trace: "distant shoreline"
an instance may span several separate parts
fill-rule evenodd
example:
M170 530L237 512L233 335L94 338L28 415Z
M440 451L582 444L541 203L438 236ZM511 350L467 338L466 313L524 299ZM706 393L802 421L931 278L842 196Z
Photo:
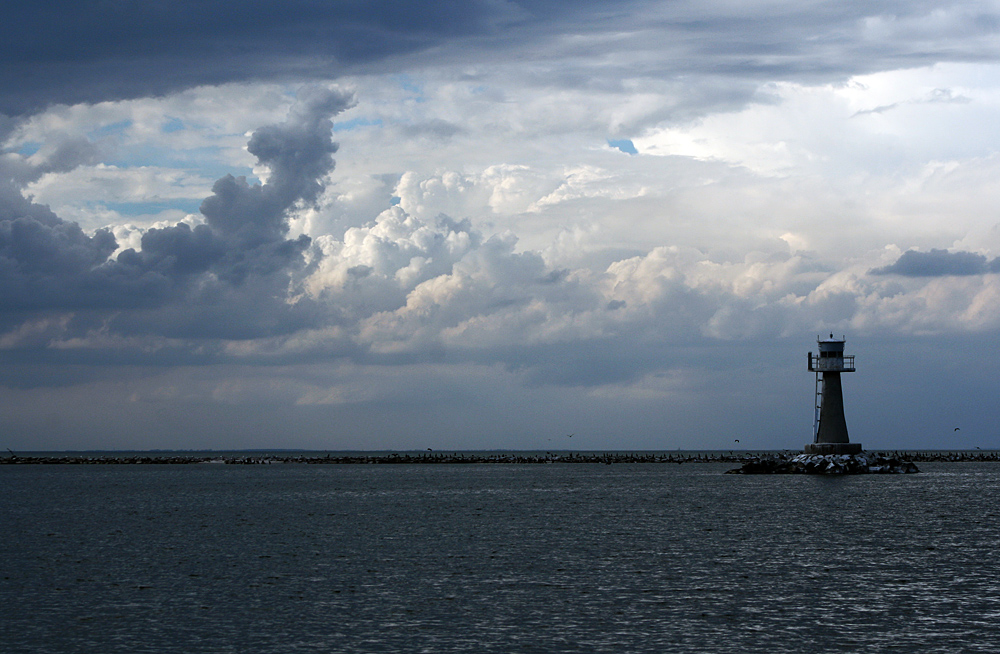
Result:
M742 463L790 453L789 450L760 451L636 452L588 452L482 451L406 452L297 453L260 450L228 453L155 451L144 452L14 453L0 458L0 465L35 465L208 464L250 465L265 464L335 464L346 465L369 464L386 465L439 464L575 464L579 463L602 464L645 463L677 464L690 463ZM871 450L870 454L907 462L1000 462L1000 450Z

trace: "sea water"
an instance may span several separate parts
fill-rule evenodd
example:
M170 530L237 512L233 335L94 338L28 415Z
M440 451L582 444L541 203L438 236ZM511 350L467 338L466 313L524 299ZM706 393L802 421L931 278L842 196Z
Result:
M427 465L232 465L0 466L0 652L101 652L834 652L995 651L1000 639L1000 507L1000 463L922 464L918 475L834 477L724 475L733 464L675 464Z

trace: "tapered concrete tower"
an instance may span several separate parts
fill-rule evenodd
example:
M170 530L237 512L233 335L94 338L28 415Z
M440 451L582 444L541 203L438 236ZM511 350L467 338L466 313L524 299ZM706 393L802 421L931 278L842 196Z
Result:
M816 385L813 442L806 445L803 451L807 454L856 454L862 451L861 443L850 443L845 416L841 380L841 372L855 372L853 355L844 356L844 338L836 339L831 333L829 339L818 338L819 354L808 353L808 369L816 374Z

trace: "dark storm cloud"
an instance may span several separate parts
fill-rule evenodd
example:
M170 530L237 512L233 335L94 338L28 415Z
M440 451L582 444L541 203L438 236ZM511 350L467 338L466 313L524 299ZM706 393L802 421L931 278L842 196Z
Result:
M910 251L904 252L897 261L888 266L872 270L872 274L881 275L893 274L910 277L966 276L996 272L1000 272L1000 258L989 261L982 255L964 251L952 252L941 249L932 249L928 252Z
M118 247L114 236L105 229L88 236L76 223L64 221L45 207L28 202L10 180L0 191L0 318L6 328L37 317L36 312L83 311L74 324L83 331L95 320L122 333L151 333L173 337L212 337L245 338L301 328L310 309L286 303L290 271L303 266L302 254L311 242L307 236L287 240L287 212L299 203L312 203L322 189L323 177L334 168L331 117L349 106L352 98L337 91L307 90L284 123L260 128L250 138L249 149L271 172L268 184L249 184L245 179L228 176L218 180L201 208L207 223L193 227L183 223L145 232L140 251L128 249L109 259Z
M210 0L165 2L140 0L96 3L59 0L43 3L9 0L0 11L0 111L9 114L30 113L50 103L92 102L162 94L193 86L239 81L334 76L352 67L394 55L429 48L449 40L489 34L518 21L558 13L563 2L540 2L529 10L506 0L443 0L431 3L412 0L254 0L237 3ZM588 2L576 2L573 7L587 6Z
M228 175L215 182L212 195L204 200L200 207L209 227L228 238L233 239L245 247L253 247L281 240L288 229L284 213L296 202L313 203L321 191L323 176L334 168L333 154L338 148L332 140L332 124L329 117L349 107L350 97L322 90L306 90L287 121L283 124L264 127L255 131L248 144L248 151L257 157L259 163L267 166L271 173L267 185L248 184L245 178Z
M55 0L43 3L9 0L0 7L0 112L13 116L32 112L52 103L96 102L163 94L199 85L246 81L330 78L348 72L389 66L394 55L421 55L440 61L495 61L497 51L519 50L519 58L562 59L564 64L550 74L573 86L597 85L634 76L635 70L614 71L614 65L602 66L604 80L594 78L592 68L575 69L572 61L591 55L650 53L642 74L651 77L703 74L753 80L812 77L834 78L862 72L947 61L994 60L998 16L974 5L941 6L936 2L833 3L773 3L763 6L714 5L710 3L640 1L608 3L585 0L450 0L427 2L412 0L250 0L240 3L205 1L154 2L138 0L96 3Z

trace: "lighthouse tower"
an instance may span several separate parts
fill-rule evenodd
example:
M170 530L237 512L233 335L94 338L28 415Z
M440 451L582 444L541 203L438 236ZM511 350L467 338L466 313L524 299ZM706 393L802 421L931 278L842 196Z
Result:
M844 410L841 380L841 372L855 372L853 355L844 356L844 338L836 339L831 332L830 338L818 338L819 354L808 353L808 369L816 374L815 412L814 417L813 442L806 445L803 451L807 454L859 454L862 448L860 443L851 443L849 439Z

